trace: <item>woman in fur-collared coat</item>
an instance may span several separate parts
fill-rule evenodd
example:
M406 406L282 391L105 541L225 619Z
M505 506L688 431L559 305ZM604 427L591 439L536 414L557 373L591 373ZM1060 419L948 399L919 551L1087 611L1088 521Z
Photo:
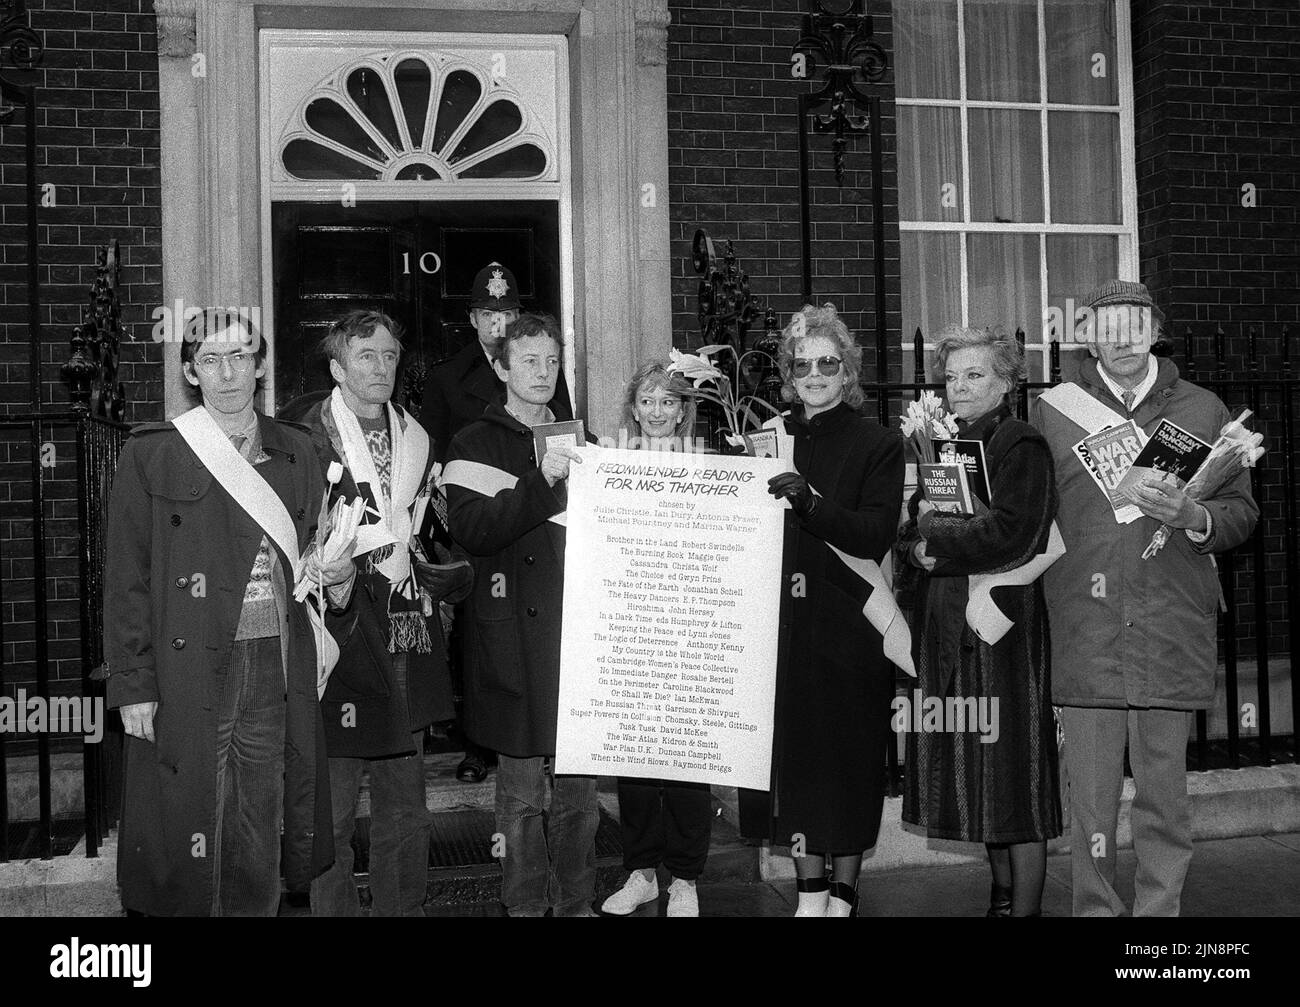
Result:
M902 561L922 569L912 642L918 679L901 726L907 733L904 821L926 828L931 837L986 844L993 877L989 916L1039 915L1048 840L1062 833L1056 738L1051 704L1049 627L1041 582L993 588L992 600L1014 625L994 646L983 642L967 623L968 575L1006 571L1023 565L1046 548L1057 505L1052 459L1045 440L1029 425L1012 417L1007 402L1023 373L1023 356L1015 340L988 332L953 328L940 336L936 364L946 383L948 404L958 417L959 438L983 442L989 482L989 506L978 504L974 515L938 512L918 491L908 507L911 518L899 542ZM923 721L910 709L934 698L955 711L963 700L963 720ZM968 720L974 699L975 724Z

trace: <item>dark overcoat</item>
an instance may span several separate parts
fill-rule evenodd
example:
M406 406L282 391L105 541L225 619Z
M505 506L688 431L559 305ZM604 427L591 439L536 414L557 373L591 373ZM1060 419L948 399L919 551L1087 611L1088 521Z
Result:
M449 483L447 489L451 534L470 556L475 572L473 591L467 603L465 647L466 679L465 731L476 743L513 757L554 755L558 706L565 528L547 519L565 508L539 469L534 456L532 432L498 405L491 405L480 420L463 429L452 442L448 465L459 459L480 463L518 478L515 486L492 495Z
M1141 556L1160 523L1144 516L1127 525L1117 524L1104 492L1098 488L1071 449L1087 432L1046 402L1036 402L1033 420L1052 450L1060 502L1060 527L1068 551L1043 577L1053 637L1053 699L1058 705L1107 708L1148 707L1188 710L1208 707L1215 695L1218 574L1211 556L1237 547L1250 537L1258 517L1247 468L1241 468L1234 479L1204 503L1212 519L1212 534L1206 542L1193 543L1183 531L1174 532L1162 550L1146 561ZM1224 403L1210 391L1181 379L1173 361L1161 358L1155 386L1137 405L1131 417L1149 436L1163 418L1211 443L1231 417ZM1076 384L1121 415L1126 409L1100 378L1096 359L1085 360Z
M449 359L430 370L424 386L421 419L433 442L434 461L445 463L452 439L461 429L483 416L489 404L503 404L505 400L505 385L496 375L479 342L476 338ZM565 376L562 369L557 380L555 394L549 406L557 421L573 419L573 414Z
M926 699L977 700L991 714L986 737L968 723L963 730L916 731L917 721L906 715L907 769L902 819L928 829L931 838L997 843L1040 841L1061 834L1055 723L1051 712L1050 632L1040 578L1025 586L994 587L991 599L1014 625L994 646L981 641L966 621L969 575L1003 572L1023 565L1045 550L1058 508L1051 455L1043 438L1028 424L1012 417L1005 403L971 423L960 422L959 437L984 442L992 507L974 516L931 512L916 525L919 488L909 504L910 517L899 541L900 565L912 561L912 550L923 531L928 555L936 560L933 571L920 576L913 636L914 664L918 674L907 710Z
M378 571L367 572L364 556L357 556L357 579L346 608L329 614L326 620L340 647L340 657L321 700L329 757L374 758L414 753L412 735L436 720L450 719L454 714L441 620L436 611L426 619L433 652L408 651L406 693L398 686L389 649L388 580ZM331 490L331 507L337 499L353 500L360 494L352 474L342 457L341 444L334 441L322 418L323 405L329 400L328 393L312 393L286 405L278 414L281 418L295 420L310 429L312 442L323 472L335 461L344 467L342 479ZM394 403L401 424L416 422ZM433 461L431 449L422 478L427 480Z
M109 707L156 701L155 743L128 736L125 743L124 796L118 848L118 876L124 907L154 915L207 915L211 912L216 810L216 714L245 592L263 532L204 466L170 422L139 427L122 451L110 498L104 596L105 648ZM305 606L292 603L292 574L287 558L276 548L289 606L287 626L282 626L282 652L287 658L283 871L290 888L304 886L333 862L333 848L327 767L316 687L316 652ZM270 458L256 469L286 505L303 550L313 534L325 481L307 433L259 415L263 447Z
M743 831L784 844L802 834L807 852L833 854L857 853L875 844L883 806L885 751L893 686L893 665L884 657L882 639L862 614L872 589L828 548L830 544L853 556L882 562L896 541L903 501L904 459L902 438L843 403L808 420L798 406L785 423L793 437L794 465L821 497L813 517L799 520L793 556L788 661L778 671L773 750L772 790L766 803L747 791L741 812Z

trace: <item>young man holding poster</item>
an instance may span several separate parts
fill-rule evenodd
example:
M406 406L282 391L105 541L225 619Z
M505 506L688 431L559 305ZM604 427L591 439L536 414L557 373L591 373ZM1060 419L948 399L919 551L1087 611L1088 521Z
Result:
M549 407L562 365L561 339L553 317L525 314L506 328L492 365L506 387L506 402L489 405L481 418L453 438L444 475L452 536L471 555L476 583L466 607L466 732L474 741L500 753L496 785L496 826L504 842L502 900L510 916L591 916L594 893L594 839L599 818L594 777L554 776L549 814L545 809L547 761L556 751L565 532L562 522L565 483L571 462L581 460L575 448L553 447L536 460L532 427L555 420Z
M1059 525L1067 551L1043 577L1051 624L1053 701L1062 708L1072 825L1073 915L1118 915L1126 908L1115 890L1116 838L1126 743L1136 788L1132 808L1133 843L1137 859L1133 916L1178 916L1182 887L1192 853L1191 810L1185 781L1190 712L1208 706L1215 694L1217 577L1212 555L1237 547L1251 535L1258 514L1246 469L1214 497L1196 502L1175 485L1145 478L1130 496L1139 513L1129 517L1114 508L1107 486L1095 480L1076 448L1084 438L1131 421L1149 436L1165 418L1206 441L1213 441L1232 417L1213 393L1181 379L1174 363L1149 353L1158 335L1159 314L1144 284L1114 279L1091 293L1088 302L1086 338L1092 359L1083 361L1078 379L1049 389L1036 402L1033 420L1052 450L1059 500ZM1177 531L1163 550L1144 560L1143 551L1162 522Z

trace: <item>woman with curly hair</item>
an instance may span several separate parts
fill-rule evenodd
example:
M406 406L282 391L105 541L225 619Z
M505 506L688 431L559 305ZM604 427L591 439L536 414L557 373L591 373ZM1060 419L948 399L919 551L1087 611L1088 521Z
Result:
M772 478L769 492L788 501L797 518L789 661L778 671L772 782L764 837L791 846L797 875L798 916L848 917L854 913L862 854L876 842L883 805L885 760L893 686L892 666L882 653L882 639L866 620L862 606L872 590L837 552L878 563L888 556L896 538L902 502L904 466L902 437L857 412L863 397L858 381L862 353L832 305L804 307L784 330L778 361L785 399L794 405L782 420L792 438L794 471Z

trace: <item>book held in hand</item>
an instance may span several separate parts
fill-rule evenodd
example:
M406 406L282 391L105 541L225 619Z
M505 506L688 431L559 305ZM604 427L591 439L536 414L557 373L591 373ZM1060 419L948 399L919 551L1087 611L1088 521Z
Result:
M959 464L963 466L966 477L966 484L971 494L986 507L991 504L991 493L983 442L977 439L933 438L932 442L935 460L939 464Z
M961 463L934 463L920 462L917 467L918 479L925 497L939 512L967 514L974 514L974 502L965 466Z
M583 420L575 419L536 425L531 428L534 439L535 460L539 467L548 450L558 446L580 447L586 443Z
M1120 484L1142 449L1145 436L1132 419L1086 436L1073 446L1073 451L1100 490L1106 494L1118 523L1127 524L1141 517L1140 511L1120 488Z
M1144 479L1152 478L1172 483L1180 488L1186 485L1210 454L1211 445L1165 418L1156 428L1121 480L1118 489L1126 498L1130 489L1141 484Z

